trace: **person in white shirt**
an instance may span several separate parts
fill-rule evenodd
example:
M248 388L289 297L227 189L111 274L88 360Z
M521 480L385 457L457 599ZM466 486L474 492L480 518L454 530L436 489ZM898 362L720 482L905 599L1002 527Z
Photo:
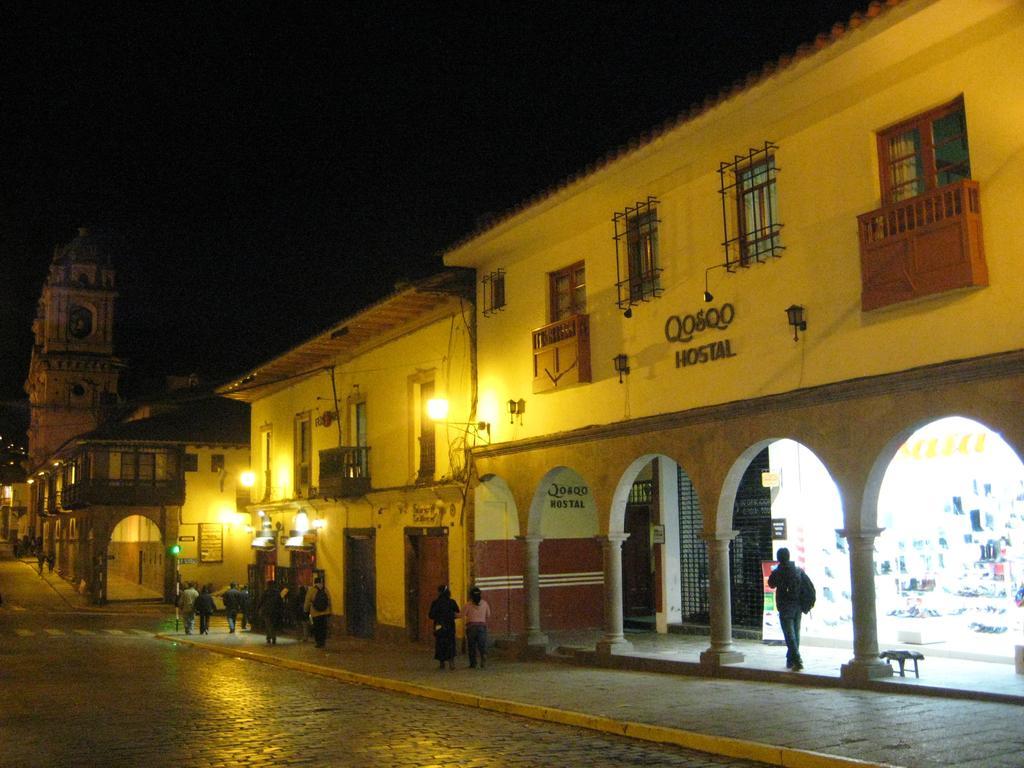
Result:
M470 600L466 605L464 611L470 668L477 668L477 654L479 653L479 665L480 669L485 668L487 648L487 622L490 616L490 607L487 601L483 599L481 589L474 585L469 592Z

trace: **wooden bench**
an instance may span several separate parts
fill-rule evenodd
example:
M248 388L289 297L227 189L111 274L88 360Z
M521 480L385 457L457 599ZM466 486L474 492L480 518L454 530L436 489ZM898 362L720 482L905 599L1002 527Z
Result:
M926 657L920 652L909 650L885 650L879 654L879 658L885 659L887 662L896 661L899 666L899 677L905 677L905 665L908 660L913 661L914 667L915 677L919 679L918 661L922 660Z

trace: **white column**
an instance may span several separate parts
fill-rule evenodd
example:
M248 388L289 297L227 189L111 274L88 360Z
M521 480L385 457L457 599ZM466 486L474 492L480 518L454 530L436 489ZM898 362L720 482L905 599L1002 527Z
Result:
M854 658L840 669L843 680L861 681L893 675L889 664L879 659L878 654L875 578L873 555L874 541L884 529L876 528L858 530L836 530L848 540L850 555Z
M613 532L604 537L598 537L602 545L604 558L605 634L598 642L596 649L599 653L607 654L630 651L633 647L631 643L625 639L623 629L623 599L622 560L621 553L622 543L630 536L627 532Z
M729 542L739 533L736 531L712 533L703 537L708 548L708 554L710 577L710 593L709 597L711 642L709 648L700 654L700 664L711 667L742 662L744 658L743 654L734 649L732 642Z
M661 551L661 580L662 610L656 614L656 628L658 633L667 633L670 624L682 623L679 524L679 496L677 466L674 461L662 459L658 461L659 473L660 501L659 522L664 526L664 544L656 545Z
M529 534L518 538L525 542L525 572L524 576L526 592L527 624L527 636L526 643L528 648L533 647L546 651L548 638L541 630L540 587L539 583L540 571L539 546L544 537L534 534Z

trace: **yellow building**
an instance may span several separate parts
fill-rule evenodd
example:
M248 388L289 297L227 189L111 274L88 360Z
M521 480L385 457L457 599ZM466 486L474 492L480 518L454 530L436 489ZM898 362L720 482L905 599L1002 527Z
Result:
M871 8L629 148L474 234L445 254L445 264L477 269L479 408L508 413L474 454L480 478L474 507L488 536L473 542L491 603L525 606L525 619L510 626L539 646L550 629L600 626L606 652L626 647L626 626L703 627L711 634L704 664L735 662L734 629L768 637L778 630L762 574L783 544L819 583L819 608L805 621L822 642L849 644L853 656L842 672L853 680L888 674L878 642L944 642L1003 659L1015 627L986 620L1024 579L1019 553L1024 530L1019 452L1024 445L1024 314L1018 209L1024 200L1024 4L1010 0L912 0ZM1011 457L999 478L987 476L993 461L944 467L945 458L991 459L998 447ZM937 471L886 490L906 459ZM968 599L958 619L942 615L944 599Z
M251 404L252 484L250 505L256 566L251 582L258 598L267 580L274 580L295 594L321 572L333 597L333 615L338 628L356 636L416 640L433 636L427 612L440 584L450 584L457 601L466 593L469 566L466 555L466 498L470 469L467 452L488 440L496 414L476 407L472 366L472 272L451 270L405 287L264 364L224 388L220 393Z
M174 602L181 583L192 581L219 591L246 577L251 537L239 478L249 464L248 409L240 403L190 392L179 392L177 397L167 396L158 406L137 407L130 416L69 440L32 474L33 502L45 551L54 555L59 572L87 591L96 602L150 597Z
M41 543L44 553L53 557L57 571L98 601L145 597L174 601L180 580L214 584L215 590L244 577L248 558L247 518L238 517L235 484L240 471L249 465L246 407L199 393L193 380L181 380L177 391L151 403L126 406L119 394L120 378L127 365L115 353L117 277L113 262L118 242L102 233L82 227L70 242L55 249L33 324L34 344L25 388L30 404L29 448L30 494L28 515L18 520L19 534Z

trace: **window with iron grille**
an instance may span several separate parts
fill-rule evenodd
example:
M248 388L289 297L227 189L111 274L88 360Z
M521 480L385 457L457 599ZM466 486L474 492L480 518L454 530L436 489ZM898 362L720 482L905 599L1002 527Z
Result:
M965 113L962 96L950 103L878 132L878 148L883 201L885 205L905 200L957 181L971 178Z
M779 216L776 181L778 170L775 160L776 145L767 140L762 147L750 149L746 155L736 155L731 162L722 162L719 169L723 216L725 261L726 268L745 267L765 261L769 257L779 257L784 248L780 236L782 225Z
M483 313L486 318L504 309L506 304L505 291L505 272L502 268L488 274L482 279L483 295Z
M651 195L645 200L613 215L614 239L616 244L617 276L617 305L621 309L658 297L662 292L660 277L661 270L659 261L657 199Z

